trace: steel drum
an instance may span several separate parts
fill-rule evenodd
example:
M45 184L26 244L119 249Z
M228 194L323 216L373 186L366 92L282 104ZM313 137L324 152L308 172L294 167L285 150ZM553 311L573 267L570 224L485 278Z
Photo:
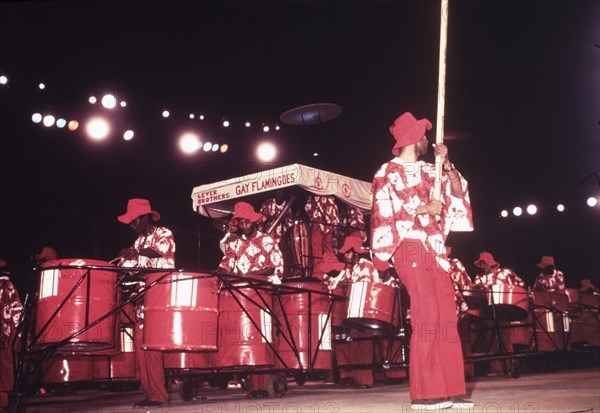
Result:
M543 291L533 291L533 303L535 311L541 312L545 311L549 311L553 309L552 297L552 293Z
M514 285L502 284L500 285L492 285L491 291L488 291L488 305L485 310L487 316L492 317L495 310L496 320L504 322L517 321L524 320L529 315L528 296L528 292L524 288Z
M572 288L568 288L564 291L567 295L569 304L571 306L577 305L581 303L580 296L580 292L578 289Z
M400 311L398 303L398 288L379 283L367 282L354 282L347 291L347 299L345 307L345 318L343 322L344 326L374 335L381 335L389 333L390 329L398 326L399 316Z
M552 302L553 310L564 313L569 311L569 299L567 294L563 292L552 292L551 294Z
M475 310L481 310L485 308L488 304L488 299L486 289L478 285L460 289L462 295L469 308Z
M600 295L589 293L583 293L579 296L581 297L581 305L591 309L593 311L598 311L600 308Z
M50 357L42 362L41 382L45 384L58 383L64 383L85 382L92 381L93 377L92 370L92 357L82 357L73 353L70 355L55 355Z
M217 350L218 295L217 290L218 277L207 274L180 272L173 272L164 277L166 273L155 273L147 275L147 286L164 276L161 281L149 289L144 296L144 323L142 348L152 350L177 350L182 351Z
M298 292L283 288L273 297L273 311L279 323L281 330L277 330L274 339L274 346L281 359L276 358L275 363L276 368L286 368L306 370L323 369L331 369L332 365L331 326L331 320L329 316L330 301L327 287L316 279L302 281L287 280L282 286L297 288Z
M115 314L110 314L116 307L117 296L115 271L95 269L91 267L115 267L110 262L86 259L61 259L48 261L42 265L40 281L39 298L36 311L35 326L37 336L37 344L43 347L69 340L59 348L64 351L92 351L113 348L115 338ZM104 317L104 319L92 327L88 326ZM73 335L89 327L86 331L69 339ZM59 266L68 268L51 269Z
M135 348L133 338L133 333L134 326L121 326L119 333L119 338L117 346L118 351L118 355L97 356L93 357L92 370L93 380L99 380L124 379L136 379L136 365Z
M204 352L163 352L164 368L167 369L206 369L210 368L210 353Z
M307 223L302 221L295 221L290 233L294 264L296 266L303 268L308 268L311 264L311 241L309 227Z
M231 290L222 289L219 296L218 339L218 351L210 354L210 366L238 369L244 366L269 366L273 364L273 353L268 343L272 342L272 323L270 314L265 308L272 303L271 295L266 292L249 287L245 284L232 286Z

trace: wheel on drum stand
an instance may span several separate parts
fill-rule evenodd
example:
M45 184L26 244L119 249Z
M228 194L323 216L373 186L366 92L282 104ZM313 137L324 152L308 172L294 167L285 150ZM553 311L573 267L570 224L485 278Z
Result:
M270 397L277 398L281 398L287 391L287 380L283 374L272 374L270 377L268 387L268 393Z
M243 391L249 391L251 387L250 380L246 377L241 377L238 379L241 387Z
M303 372L298 372L294 374L295 383L302 387L306 382L307 378L307 374Z

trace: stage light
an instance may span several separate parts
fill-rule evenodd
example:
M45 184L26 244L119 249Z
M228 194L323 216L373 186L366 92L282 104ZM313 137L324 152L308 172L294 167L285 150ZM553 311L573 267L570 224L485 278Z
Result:
M275 158L277 153L276 149L274 145L270 143L261 143L257 148L256 153L259 160L264 161L266 162L271 161Z
M204 115L200 115L199 118L200 120L204 120Z
M556 207L559 212L563 212L565 210L565 206L562 204L558 204L557 207Z
M129 141L129 140L133 139L134 135L134 132L132 130L128 130L124 132L123 138L125 141Z
M279 125L276 125L275 128L277 131L280 129Z
M537 207L535 205L531 204L532 205L528 205L526 210L528 214L533 215L537 213Z
M589 197L587 200L587 205L590 207L595 207L598 203L598 201L596 197Z
M218 151L219 147L219 145L217 144L213 144L212 149L213 153L214 152Z
M54 125L55 121L55 120L54 116L50 115L47 115L43 117L43 125L47 127Z
M189 116L190 119L194 119L195 115L192 113L190 113Z
M313 152L313 157L318 157L319 155L319 153L315 152L314 154Z
M102 101L101 102L103 107L107 109L112 109L116 107L117 101L115 97L111 94L107 94L102 97Z
M251 125L251 123L249 122L245 122L245 126L248 127L252 126Z
M89 121L86 126L86 132L89 136L91 138L98 141L103 140L107 137L110 131L110 127L108 122L105 119L97 117L99 118L94 118Z
M59 118L56 122L56 126L59 128L64 128L66 124L66 120L62 118Z
M40 123L42 120L42 115L39 113L34 113L32 116L32 122L38 124L36 123Z
M269 126L264 126L263 129L264 132L268 132L269 130Z
M88 100L90 104L95 104L97 102L97 98L94 96L90 96Z
M170 116L170 112L168 110L164 110L162 113L162 115L165 119L166 118Z
M222 144L220 148L220 152L223 153L227 152L228 148L228 145L226 144Z
M225 120L224 122L223 120L223 126L225 127L229 127L230 124L229 121Z
M206 142L203 146L203 150L206 152L210 151L212 148L212 143L208 142Z
M8 79L5 75L1 75L0 78L0 84L2 85L6 85L8 83Z
M508 211L506 210L502 210L500 214L501 217L506 218L508 215Z
M39 83L38 87L40 90L44 90L46 86L45 85L44 83Z
M70 120L68 124L68 128L70 131L74 131L78 128L79 124L78 121L74 120Z
M127 105L126 101L121 101L120 104L120 106L124 108L124 107L128 106Z
M516 207L513 209L513 213L515 216L519 216L521 215L523 211L522 212L522 208L518 207Z
M202 145L200 141L198 136L192 133L186 133L180 138L179 143L180 148L183 152L187 154L191 154L199 150Z

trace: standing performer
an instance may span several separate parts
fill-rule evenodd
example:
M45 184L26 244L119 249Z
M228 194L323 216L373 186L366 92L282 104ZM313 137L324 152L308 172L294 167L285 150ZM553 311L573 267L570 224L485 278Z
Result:
M0 259L0 304L3 310L2 313L0 339L0 408L7 408L9 403L9 393L13 388L14 381L12 345L15 338L15 334L21 315L23 308L18 292L8 275L10 274L1 269L7 264L4 260Z
M153 224L160 219L159 213L151 209L150 202L144 199L129 199L126 213L117 218L119 222L128 225L138 235L132 247L121 250L119 266L131 268L175 268L175 242L172 232L164 227L157 227ZM134 340L136 348L136 358L140 379L141 388L146 397L143 401L135 403L133 407L141 407L158 406L169 402L169 397L165 385L163 359L163 352L157 351L143 350L141 346L143 337L143 304L139 299L136 305L136 326L134 334ZM139 284L142 288L145 283Z
M254 211L253 206L245 202L237 202L234 207L234 214L231 225L237 225L242 233L239 237L226 245L225 253L218 268L219 272L248 276L255 275L262 275L269 276L269 280L275 284L281 283L279 276L283 273L283 262L282 255L277 242L270 235L264 234L256 229L257 223L264 219L263 215ZM248 376L250 383L250 391L247 396L255 398L268 396L269 375L252 374Z
M411 301L410 380L411 405L414 411L447 408L454 404L460 408L470 408L475 404L457 397L466 393L462 352L456 326L456 313L453 287L449 275L439 266L439 258L445 256L445 242L449 231L469 231L473 230L467 182L449 161L447 147L442 144L435 144L435 155L442 158L444 173L442 177L442 200L432 199L435 176L435 166L418 159L427 153L428 142L425 132L433 127L428 119L416 120L412 114L407 112L398 117L389 129L396 141L392 151L395 158L381 166L375 174L372 187L373 201L371 224L371 235L372 250L377 259L376 266L381 271L388 267L387 262L391 259L401 282L406 286Z

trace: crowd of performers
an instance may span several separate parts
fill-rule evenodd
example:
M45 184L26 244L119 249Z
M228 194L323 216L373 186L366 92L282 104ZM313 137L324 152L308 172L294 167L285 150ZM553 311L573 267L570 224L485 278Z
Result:
M501 266L490 252L484 251L474 263L482 271L472 280L460 260L451 257L453 251L444 244L450 231L472 231L473 225L467 181L449 160L447 146L434 143L434 153L441 158L443 171L439 197L434 197L435 166L420 160L430 146L425 133L433 127L427 119L417 120L411 113L404 113L389 127L395 142L392 151L394 158L380 167L375 174L372 187L373 202L369 238L362 210L348 205L339 205L333 196L309 195L304 205L310 238L310 262L308 270L291 251L290 239L295 220L281 190L256 209L247 202L237 202L220 245L223 256L216 272L247 276L263 276L275 285L287 278L308 276L322 281L333 294L343 294L342 289L353 283L364 282L404 288L410 298L410 322L411 332L409 368L411 402L414 410L473 406L472 402L462 399L466 391L463 353L470 353L460 341L444 339L442 334L452 334L446 329L454 327L457 336L461 320L467 319L471 311L461 292L477 287L488 290L495 285L525 286L524 281L510 269ZM172 231L156 224L160 216L145 199L130 199L125 214L118 216L118 221L131 227L137 236L133 245L120 251L118 266L128 268L175 268L175 243ZM157 406L168 402L162 353L141 348L144 325L144 303L139 299L135 309L136 321L134 337L137 368L145 398L135 406ZM0 276L0 289L3 308L0 359L2 373L0 380L0 406L6 406L12 384L12 358L10 346L22 309L18 293L6 275ZM373 341L362 340L368 333L351 329L348 342L333 348L337 363L368 366L373 363ZM565 291L564 275L555 265L553 256L543 256L539 263L540 272L533 287L535 291L556 292ZM359 387L373 387L375 380L372 368L340 370L340 384L351 383ZM250 375L250 396L257 397L267 394L267 375ZM56 253L49 247L36 256L39 264L48 259L56 259ZM589 280L583 280L581 293L597 292ZM502 337L508 351L512 351L510 337ZM407 372L389 372L390 377L405 377ZM492 366L492 371L500 371L504 367Z

